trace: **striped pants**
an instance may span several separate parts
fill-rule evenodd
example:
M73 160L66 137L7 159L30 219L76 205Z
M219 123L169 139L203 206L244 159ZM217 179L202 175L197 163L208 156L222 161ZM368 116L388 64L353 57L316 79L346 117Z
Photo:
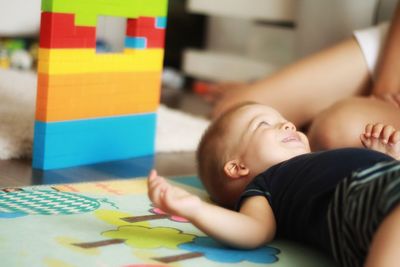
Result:
M340 182L336 189L333 200L330 204L327 214L332 253L337 262L344 267L354 267L363 266L374 234L385 217L400 201L400 161L378 163L370 168L354 173Z

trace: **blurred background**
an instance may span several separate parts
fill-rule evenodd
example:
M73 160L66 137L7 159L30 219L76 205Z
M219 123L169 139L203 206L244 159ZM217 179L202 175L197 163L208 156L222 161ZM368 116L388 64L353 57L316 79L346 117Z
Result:
M161 99L162 104L180 111L173 114L165 109L159 114L163 125L156 128L168 133L163 139L170 145L173 136L181 144L183 135L195 143L209 122L186 114L208 116L212 106L197 94L195 88L202 83L217 83L222 81L241 82L251 81L268 75L298 59L331 45L350 36L354 30L367 27L390 18L398 0L169 0L169 10L166 34L164 66ZM36 70L40 21L40 0L0 0L0 101L0 146L15 149L15 155L29 150L32 143L34 100L36 93ZM123 50L126 27L126 18L99 16L97 27L97 53L119 52ZM194 174L196 169L194 151L173 154L169 153L156 155L156 168L165 175ZM31 183L31 169L29 159L25 161L0 161L0 178L4 185L25 185ZM178 133L177 129L181 129L183 133Z
M350 36L354 30L368 27L390 18L395 8L397 0L168 0L168 20L166 33L165 54L161 102L172 108L176 108L199 115L208 116L211 106L193 93L198 91L200 85L224 81L235 82L246 82L267 76L286 65L300 58L322 49ZM0 0L0 69L35 70L37 64L38 38L40 23L40 0L16 0L10 1ZM123 50L126 27L126 18L99 16L97 28L97 53L119 52Z
M189 88L188 81L196 80L217 81L248 81L264 76L295 60L347 37L356 29L364 28L388 18L394 10L396 1L390 0L169 0L169 9L165 56L166 78L168 87ZM16 0L10 1L0 0L0 68L34 69L37 58L37 47L40 18L40 0ZM99 17L97 30L98 52L122 51L126 22L123 18Z

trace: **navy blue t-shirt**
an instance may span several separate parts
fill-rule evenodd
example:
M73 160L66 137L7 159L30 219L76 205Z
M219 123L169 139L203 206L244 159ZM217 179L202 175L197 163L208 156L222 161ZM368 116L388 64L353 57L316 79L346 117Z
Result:
M379 162L395 160L393 158L382 153L366 149L350 148L340 149L304 154L270 167L264 172L255 177L242 194L238 203L238 208L246 196L265 195L273 210L277 225L277 236L307 243L329 252L329 241L326 214L336 186L340 181L349 176L354 172L367 168Z

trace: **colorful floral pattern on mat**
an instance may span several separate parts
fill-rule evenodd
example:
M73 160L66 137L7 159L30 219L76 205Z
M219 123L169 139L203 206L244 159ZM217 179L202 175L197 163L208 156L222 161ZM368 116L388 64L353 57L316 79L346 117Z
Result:
M267 264L273 266L294 266L298 267L333 266L331 262L315 251L286 241L278 241L254 250L237 250L222 245L205 235L183 218L171 216L152 206L146 195L146 181L142 179L94 183L7 189L0 190L0 256L2 260L2 266L92 266L149 267L172 266L263 266ZM187 188L204 196L201 190L181 184Z

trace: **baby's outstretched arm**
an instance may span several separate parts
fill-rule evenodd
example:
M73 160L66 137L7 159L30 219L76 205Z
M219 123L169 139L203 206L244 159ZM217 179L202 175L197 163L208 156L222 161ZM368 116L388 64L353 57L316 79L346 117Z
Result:
M197 196L190 193L178 187L174 186L167 182L165 178L158 176L156 171L152 170L148 178L148 195L151 201L159 208L165 212L171 214L176 215L190 219L196 214L197 210L201 208L202 203L201 199Z
M384 153L389 155L398 160L400 160L400 131L395 129L392 125L386 125L379 123L373 124L367 124L365 128L364 133L359 136L364 147Z
M199 197L168 183L164 178L157 175L156 171L153 170L149 175L148 180L148 194L151 201L158 207L167 213L184 217L205 233L225 244L240 248L255 248L273 239L276 230L275 221L271 208L265 197L258 196L248 198L242 206L240 213L230 210L202 201Z

